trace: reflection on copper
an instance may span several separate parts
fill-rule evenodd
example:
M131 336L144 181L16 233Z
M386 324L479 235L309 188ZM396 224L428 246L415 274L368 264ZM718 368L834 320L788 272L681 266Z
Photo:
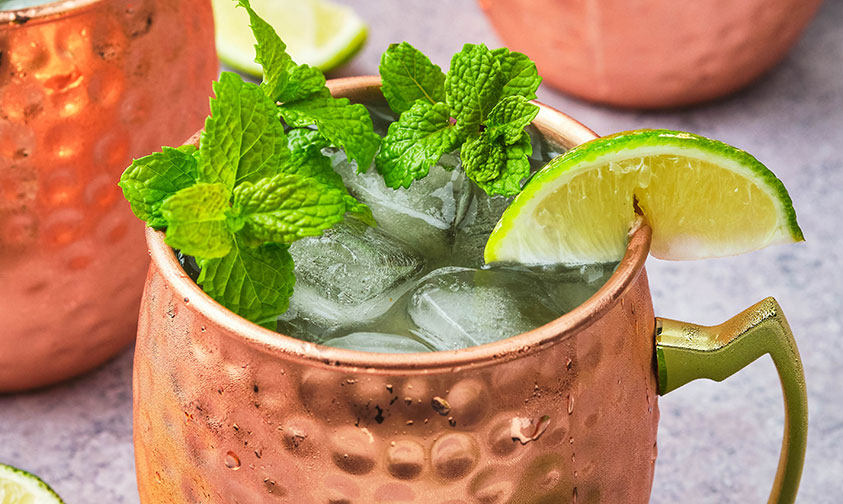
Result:
M132 216L116 184L121 172L132 160L168 145L179 144L200 126L208 112L208 98L217 70L210 2L206 0L63 0L32 8L0 12L0 301L0 392L43 386L93 368L120 350L133 339L143 279L147 264L141 223ZM144 120L128 124L120 111L148 96L156 97L145 111ZM190 49L176 51L171 59L160 56L176 30ZM143 10L145 33L137 32L137 10ZM137 72L136 61L152 61L143 72Z

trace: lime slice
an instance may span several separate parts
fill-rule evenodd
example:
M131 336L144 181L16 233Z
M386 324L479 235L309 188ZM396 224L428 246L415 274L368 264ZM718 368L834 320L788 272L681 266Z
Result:
M350 59L362 46L367 36L367 28L364 22L351 8L324 0L252 0L251 4L254 10L274 28L287 46L287 51L296 63L309 65L326 71L336 67ZM262 75L262 68L255 61L255 40L251 31L248 14L245 9L237 7L233 0L213 0L216 25L216 41L219 57L224 63L243 72L258 76Z
M506 210L489 238L485 250L486 262L517 262L529 264L561 263L576 264L616 261L623 256L637 209L646 217L653 231L651 253L655 257L672 260L687 260L740 254L770 245L804 240L790 198L780 179L750 154L721 142L688 133L666 130L636 130L601 138L582 144L550 162L538 172Z
M0 463L0 504L63 504L62 499L44 482L36 476L11 466Z

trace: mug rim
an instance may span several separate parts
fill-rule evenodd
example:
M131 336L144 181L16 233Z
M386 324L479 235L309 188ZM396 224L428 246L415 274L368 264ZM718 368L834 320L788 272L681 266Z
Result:
M212 299L185 272L172 249L164 241L165 233L146 227L146 236L152 267L157 268L165 281L173 291L174 299L183 299L189 310L202 314L208 322L226 330L233 337L264 352L317 366L359 368L376 371L408 373L470 365L474 367L522 357L558 343L588 327L618 303L623 295L643 270L649 251L652 232L647 223L640 219L629 233L630 239L623 257L616 269L607 281L595 294L572 310L540 327L502 340L462 349L421 353L376 353L330 347L300 340L262 327L237 315ZM573 142L569 147L598 136L594 132L562 112L536 101L541 109L535 121L541 129L560 127L563 132L571 132L561 139ZM332 92L375 86L380 87L380 76L362 76L328 80ZM191 140L198 139L198 132Z
M107 0L55 0L48 3L31 7L27 7L9 10L0 10L0 27L7 24L15 26L24 26L30 23L36 23L42 21L46 18L54 16L68 16L76 13L84 8Z

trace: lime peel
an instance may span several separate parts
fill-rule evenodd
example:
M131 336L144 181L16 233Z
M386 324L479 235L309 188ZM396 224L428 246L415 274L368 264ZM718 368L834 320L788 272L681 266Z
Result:
M5 504L21 504L25 502L33 504L64 504L63 500L41 479L32 474L9 465L0 463L0 503Z
M635 199L653 228L652 255L665 259L683 260L739 254L774 244L804 240L791 200L782 182L751 154L721 142L690 133L667 130L636 130L599 138L576 147L552 161L535 175L506 211L489 238L485 252L486 262L557 263L573 264L619 260L625 251L627 233L635 217Z

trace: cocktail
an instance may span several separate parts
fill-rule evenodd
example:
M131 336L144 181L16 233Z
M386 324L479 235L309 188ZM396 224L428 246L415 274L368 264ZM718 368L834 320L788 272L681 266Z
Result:
M136 213L159 231L147 230L152 260L140 322L135 368L135 441L142 502L526 502L647 502L656 452L657 396L700 376L721 380L766 352L771 354L782 376L788 420L779 473L770 500L793 502L805 449L805 386L792 335L775 301L765 300L720 327L708 328L654 318L643 264L649 251L671 259L721 255L802 238L789 201L778 180L747 153L694 135L660 130L626 133L574 147L591 133L559 112L530 103L539 80L526 55L471 45L455 56L447 76L407 43L391 46L382 59L381 80L369 78L325 83L315 71L291 62L277 36L250 11L265 77L260 88L228 73L221 76L205 130L186 145L137 160L120 182ZM719 189L722 196L708 209L696 195ZM390 123L381 142L370 117ZM570 148L536 173L534 164ZM732 217L724 222L715 217L726 210Z

